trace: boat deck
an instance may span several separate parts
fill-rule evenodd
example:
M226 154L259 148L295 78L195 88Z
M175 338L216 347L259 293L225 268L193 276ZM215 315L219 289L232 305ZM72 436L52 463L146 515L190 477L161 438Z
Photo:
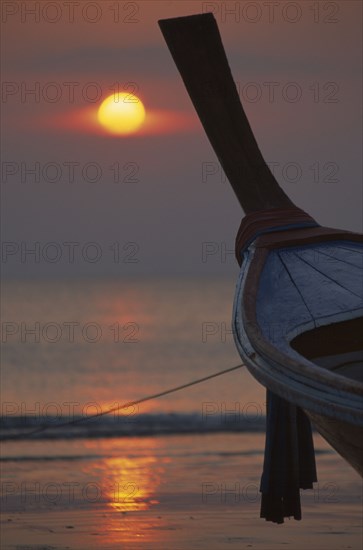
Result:
M291 348L318 365L353 379L363 381L363 329L362 325L363 305L363 248L360 243L345 241L332 241L323 243L277 249L270 252L261 274L259 289L256 302L256 310L257 320L264 338L282 351L291 355Z

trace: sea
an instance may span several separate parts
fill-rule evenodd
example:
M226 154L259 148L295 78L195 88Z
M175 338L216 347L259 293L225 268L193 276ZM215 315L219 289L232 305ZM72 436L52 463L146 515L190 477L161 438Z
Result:
M124 406L241 364L234 345L231 320L235 281L230 278L200 279L184 278L124 280L6 281L2 288L2 350L1 395L2 407L0 435L3 440L19 440L23 437L54 439L61 438L99 437L194 433L260 431L264 429L265 409L265 391L251 376L245 367L194 386L134 405Z

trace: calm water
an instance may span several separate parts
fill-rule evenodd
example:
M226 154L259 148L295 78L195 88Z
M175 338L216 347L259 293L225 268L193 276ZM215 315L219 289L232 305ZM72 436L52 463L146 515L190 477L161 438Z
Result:
M2 418L3 436L18 434L36 424L58 423L104 411L113 406L137 399L241 363L230 330L232 305L235 281L229 279L199 280L177 279L121 282L108 280L57 282L8 282L3 285L2 316ZM67 431L67 435L85 435L155 433L218 429L257 429L264 415L265 392L243 368L242 369L194 387L126 410L122 415L115 414L93 423L80 424L77 428ZM65 435L64 430L48 432L47 436Z

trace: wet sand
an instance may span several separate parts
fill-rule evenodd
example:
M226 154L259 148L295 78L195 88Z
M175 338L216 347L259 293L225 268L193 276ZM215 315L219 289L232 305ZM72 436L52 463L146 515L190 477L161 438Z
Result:
M5 443L2 452L2 495L1 546L3 550L127 549L174 550L201 549L220 550L232 548L315 550L360 549L362 529L361 514L361 479L319 436L315 436L319 482L313 491L302 492L303 521L288 520L282 525L270 524L259 518L260 499L258 489L263 457L264 434L241 434L86 440L24 443Z

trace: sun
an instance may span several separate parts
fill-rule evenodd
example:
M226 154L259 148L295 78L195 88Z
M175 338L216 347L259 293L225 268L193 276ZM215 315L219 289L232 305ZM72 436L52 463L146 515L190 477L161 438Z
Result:
M121 135L126 135L134 133L141 127L145 119L145 109L143 104L137 96L129 93L114 93L105 99L102 103L98 111L98 120L105 129L114 134Z

